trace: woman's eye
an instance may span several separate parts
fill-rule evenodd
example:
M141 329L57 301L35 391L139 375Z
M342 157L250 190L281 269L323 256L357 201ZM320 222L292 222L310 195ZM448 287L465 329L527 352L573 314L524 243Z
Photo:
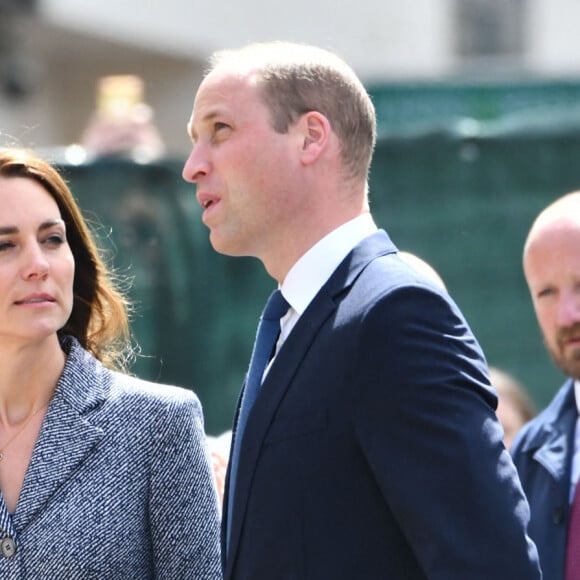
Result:
M51 235L45 239L44 243L51 246L59 246L65 243L66 240L65 237L59 234L55 234Z
M0 252L3 251L7 250L15 246L14 245L11 241L0 241Z

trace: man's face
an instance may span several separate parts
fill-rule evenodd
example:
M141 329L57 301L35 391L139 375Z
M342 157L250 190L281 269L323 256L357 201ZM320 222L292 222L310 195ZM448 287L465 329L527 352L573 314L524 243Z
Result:
M524 257L524 271L531 294L539 325L543 334L545 345L555 362L565 374L580 380L580 224L572 219L562 217L542 226L533 236Z
M298 155L301 143L291 127L286 134L277 133L272 127L269 111L262 100L255 80L251 74L238 74L234 71L217 71L209 74L199 87L188 128L194 146L184 167L183 178L197 185L197 200L203 208L202 221L210 230L210 241L218 252L238 256L253 256L263 259L266 253L273 252L284 237L285 226L295 214L303 194L299 186Z

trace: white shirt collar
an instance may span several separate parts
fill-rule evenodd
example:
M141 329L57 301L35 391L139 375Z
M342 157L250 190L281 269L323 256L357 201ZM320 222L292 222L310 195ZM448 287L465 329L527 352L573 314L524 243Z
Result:
M366 237L377 231L377 226L368 212L349 221L335 229L320 240L297 261L288 273L281 287L281 291L295 313L300 316L348 253L361 241Z
M579 414L580 416L580 380L575 380L574 383L574 390L576 406Z

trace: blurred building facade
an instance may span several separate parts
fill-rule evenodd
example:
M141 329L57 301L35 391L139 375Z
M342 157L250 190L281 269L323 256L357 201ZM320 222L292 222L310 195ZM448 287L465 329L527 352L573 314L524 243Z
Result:
M464 77L580 76L580 61L576 57L580 38L572 28L580 19L580 3L575 0L415 0L405 3L375 0L296 0L289 2L258 0L201 2L197 0L102 0L98 3L74 0L0 0L0 130L4 144L10 139L23 146L42 147L76 142L95 106L95 93L99 77L114 74L137 74L145 81L145 97L155 110L156 120L170 153L184 154L188 147L185 123L206 57L215 49L239 45L254 40L286 39L320 44L343 54L364 80L372 83Z

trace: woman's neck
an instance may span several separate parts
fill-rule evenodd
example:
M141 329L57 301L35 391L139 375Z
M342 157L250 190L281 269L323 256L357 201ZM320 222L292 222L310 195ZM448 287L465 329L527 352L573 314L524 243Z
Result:
M0 426L6 427L23 422L32 414L49 403L65 364L66 357L60 346L58 339L55 334L54 337L34 344L8 346L0 344Z

